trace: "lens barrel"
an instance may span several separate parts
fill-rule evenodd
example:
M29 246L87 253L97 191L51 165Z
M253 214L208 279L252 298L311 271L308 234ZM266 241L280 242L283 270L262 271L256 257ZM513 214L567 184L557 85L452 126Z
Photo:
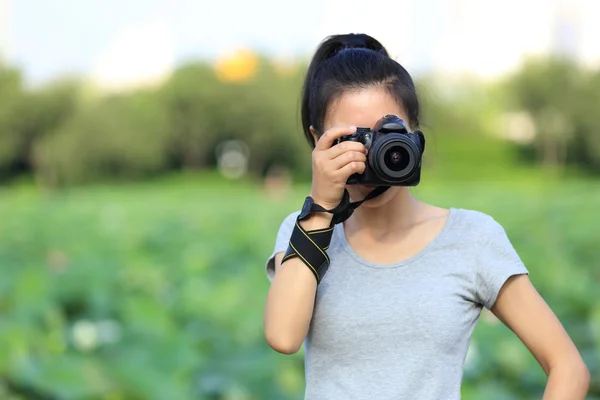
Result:
M413 173L420 163L420 152L415 143L403 134L390 133L375 142L373 148L369 153L369 163L376 174L383 180L391 183L402 181L413 174Z

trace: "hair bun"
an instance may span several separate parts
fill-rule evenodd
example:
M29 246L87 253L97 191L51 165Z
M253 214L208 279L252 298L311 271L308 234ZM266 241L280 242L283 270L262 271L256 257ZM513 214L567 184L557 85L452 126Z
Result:
M382 44L374 38L368 35L364 34L354 34L353 33L349 34L339 35L339 41L343 44L343 48L364 48L379 52L386 52L386 51Z
M388 56L387 50L384 47L378 40L366 34L357 34L351 33L349 34L339 34L330 36L323 41L318 51L318 60L324 60L334 56L343 50L348 49L367 49L384 54L384 55Z

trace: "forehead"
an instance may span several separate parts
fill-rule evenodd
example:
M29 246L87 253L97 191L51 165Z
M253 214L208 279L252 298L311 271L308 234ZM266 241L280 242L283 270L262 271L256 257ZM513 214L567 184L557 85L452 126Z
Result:
M376 122L382 117L387 114L394 114L408 123L408 119L403 108L387 92L384 88L368 88L345 92L341 96L331 103L327 111L324 126L324 131L336 126L352 126L373 128Z

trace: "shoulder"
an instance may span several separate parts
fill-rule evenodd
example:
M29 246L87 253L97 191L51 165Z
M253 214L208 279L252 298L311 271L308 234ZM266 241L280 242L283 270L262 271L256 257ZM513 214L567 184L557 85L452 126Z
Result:
M510 240L504 228L493 216L480 211L470 210L459 210L460 218L457 218L464 229L463 233L473 239L468 244L469 254L469 265L472 272L472 292L475 296L476 301L488 308L492 308L500 290L508 278L514 275L529 274L527 269Z
M287 215L281 222L278 230L274 247L272 253L267 257L266 264L266 273L269 280L272 280L275 274L275 254L286 251L288 247L288 243L292 234L295 222L301 210L297 210Z
M464 209L460 208L455 210L460 216L462 220L473 226L484 225L491 223L491 221L495 221L493 216L490 215L481 211L476 210L472 209Z
M491 215L481 211L469 209L453 209L456 214L454 223L455 227L455 233L461 236L463 240L483 244L493 242L506 240L506 232L504 226Z
M511 264L521 264L520 260L517 254L512 242L503 226L492 216L481 211L469 210L459 210L460 217L458 219L462 228L462 235L457 235L459 240L464 243L468 241L476 261L481 262L484 260L488 265L493 258L496 262L505 262ZM466 240L461 237L469 238Z
M297 219L298 215L300 214L301 210L297 210L286 215L280 223L278 231L278 238L282 240L289 240Z

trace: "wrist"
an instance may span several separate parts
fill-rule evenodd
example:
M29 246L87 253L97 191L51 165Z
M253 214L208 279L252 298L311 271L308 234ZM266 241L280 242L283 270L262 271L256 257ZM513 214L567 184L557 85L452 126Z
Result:
M334 209L334 208L338 206L341 200L341 199L338 201L334 203L327 201L324 200L317 195L316 195L311 191L309 195L313 200L314 203L328 210Z
M320 205L315 203L312 196L307 196L297 219L297 221L292 232L288 248L282 260L282 264L290 258L298 256L311 270L317 280L317 284L321 281L328 268L330 260L326 252L329 246L334 228L333 223L335 216L329 212Z

